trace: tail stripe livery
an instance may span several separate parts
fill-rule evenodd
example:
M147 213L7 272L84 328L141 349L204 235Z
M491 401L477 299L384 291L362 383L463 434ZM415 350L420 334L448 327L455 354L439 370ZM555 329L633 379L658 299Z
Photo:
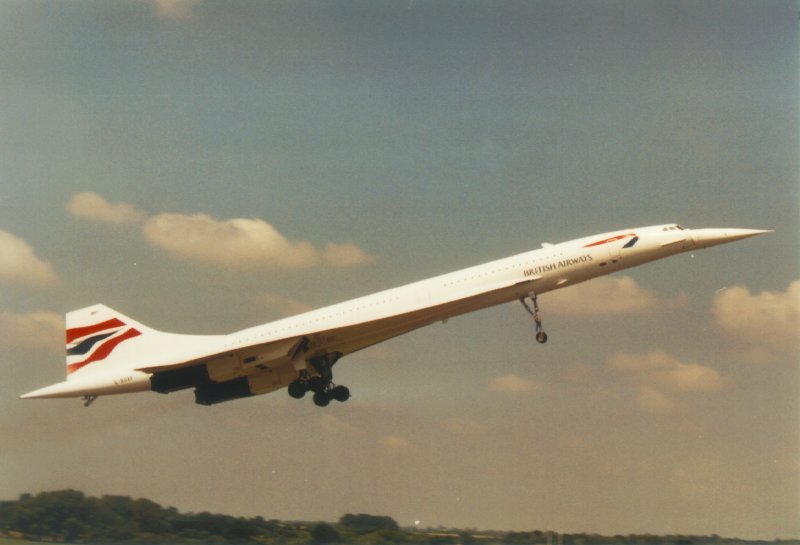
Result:
M66 343L69 344L75 340L97 332L106 330L115 327L121 327L127 325L117 318L113 318L106 321L94 325L67 329L66 332Z
M85 366L94 362L103 360L110 355L115 348L123 342L141 335L141 332L134 328L129 328L119 335L115 336L121 329L104 334L99 335L86 339L77 345L70 348L68 347L67 353L68 359L67 366L67 375L71 374ZM78 328L68 331L67 339L71 338L70 337L69 331L74 332L81 330L91 333L101 330L100 326L105 326L101 329L123 326L127 325L117 319L113 319L98 325L82 328ZM93 353L87 358L81 361L70 363L69 357L75 355L83 355L90 351L93 346L99 343L101 343Z
M110 333L105 333L88 338L75 345L71 348L68 348L66 352L68 356L77 355L83 355L90 351L93 346L100 341L112 336L115 332L108 332Z

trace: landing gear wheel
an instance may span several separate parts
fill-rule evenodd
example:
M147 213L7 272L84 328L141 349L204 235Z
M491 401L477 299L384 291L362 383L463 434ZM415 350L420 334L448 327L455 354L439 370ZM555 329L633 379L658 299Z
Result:
M339 351L333 353L325 354L306 360L311 369L301 371L298 379L289 384L289 392L292 397L300 398L308 391L313 391L313 402L320 407L327 407L333 399L342 403L350 398L350 390L344 386L336 386L333 382L332 367L342 355Z
M297 399L303 398L308 390L307 385L302 381L298 379L289 384L288 388L288 392L291 397Z
M310 390L316 393L323 392L326 388L328 384L323 378L318 376L314 376L309 379L307 385L308 390Z
M536 334L536 339L539 343L543 344L547 342L548 338L547 334L543 331L538 331Z
M331 402L331 397L329 393L324 391L319 391L314 394L313 399L316 406L322 407L326 407Z
M340 385L335 387L331 390L330 394L332 398L339 402L343 402L347 401L350 397L350 393L349 389L345 386Z

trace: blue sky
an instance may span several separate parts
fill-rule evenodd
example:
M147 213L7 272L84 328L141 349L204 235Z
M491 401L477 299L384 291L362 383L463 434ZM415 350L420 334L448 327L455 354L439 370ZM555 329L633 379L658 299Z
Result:
M291 519L336 519L345 512L387 514L406 524L566 531L704 533L750 537L797 537L800 487L798 444L798 134L797 4L793 2L211 2L200 0L38 2L2 0L0 14L0 363L5 371L0 425L13 444L2 452L0 496L61 487L146 497L181 508ZM221 333L563 240L619 228L675 221L692 227L727 226L776 229L774 235L671 259L541 298L550 341L545 347L533 342L531 322L519 305L504 306L437 325L341 360L336 377L355 393L351 402L322 410L279 393L212 407L196 407L189 393L103 398L86 410L76 401L22 402L16 395L62 379L62 314L100 301L160 330Z

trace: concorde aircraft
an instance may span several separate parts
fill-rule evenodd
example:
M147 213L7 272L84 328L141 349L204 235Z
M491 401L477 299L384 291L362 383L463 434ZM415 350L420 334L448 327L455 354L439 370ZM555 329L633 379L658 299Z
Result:
M347 386L333 384L332 366L343 356L422 327L466 313L517 300L534 319L537 342L546 343L538 300L540 294L669 256L772 232L764 230L728 228L687 229L675 224L627 229L594 235L557 244L543 243L541 248L243 330L225 335L188 335L159 332L100 304L66 314L66 381L25 394L22 399L81 397L87 407L99 396L152 390L164 394L193 387L196 404L207 405L271 392L286 387L293 398L301 398L312 391L314 404L325 407L333 400L344 402L351 396Z

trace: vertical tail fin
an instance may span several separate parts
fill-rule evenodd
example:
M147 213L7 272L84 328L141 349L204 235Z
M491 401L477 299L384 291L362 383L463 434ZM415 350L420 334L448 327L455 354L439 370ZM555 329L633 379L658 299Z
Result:
M66 373L68 379L74 373L91 364L102 362L112 357L114 350L121 344L128 340L149 332L153 330L114 310L101 304L92 306L66 313Z

